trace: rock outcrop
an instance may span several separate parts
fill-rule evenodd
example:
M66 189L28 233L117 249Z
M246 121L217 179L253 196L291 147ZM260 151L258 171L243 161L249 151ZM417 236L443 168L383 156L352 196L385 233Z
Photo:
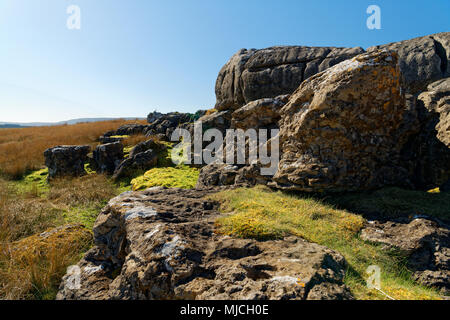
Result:
M124 157L123 146L121 142L114 142L112 143L104 144L97 146L93 153L93 157L95 165L95 169L98 173L102 173L113 174L117 166L120 164Z
M78 264L81 271L79 289L74 289L70 286L72 274L68 273L62 282L56 299L352 299L351 294L342 282L345 272L346 262L341 255L322 246L293 237L282 240L260 242L253 240L236 239L214 233L214 222L218 215L216 203L203 199L210 191L167 189L157 187L141 192L127 192L111 200L100 214L94 226L94 237L95 245Z
M157 165L159 153L167 147L163 144L157 143L153 139L149 139L136 145L131 151L128 157L115 167L113 178L116 180L121 178L130 176L138 171L144 171L148 170Z
M242 49L230 58L221 70L218 76L215 89L217 98L216 109L220 111L225 110L235 110L252 101L264 98L273 98L280 95L290 94L297 89L300 83L313 75L341 62L364 52L363 48L308 47L302 46L284 46L280 47L274 47L258 50L254 49L248 50Z
M175 112L170 113L156 116L152 114L149 115L149 118L154 121L150 124L146 126L145 134L148 136L153 136L159 134L164 134L169 140L172 133L176 128L185 124L191 123L198 119L199 115L202 114L201 112L197 114L183 113Z
M396 248L405 252L408 257L408 266L414 273L414 278L419 282L425 285L438 288L447 293L450 293L450 232L448 228L441 227L438 223L421 218L417 218L410 222L400 222L390 221L384 222L372 221L361 233L361 239L382 244L389 248Z
M303 82L281 111L280 134L281 159L274 179L278 188L308 191L348 191L369 189L404 182L407 178L406 170L400 166L400 151L408 136L408 132L401 130L405 108L405 99L401 92L400 77L396 53L389 51L381 51L368 54L363 54L341 63Z
M433 83L429 85L427 91L422 93L414 100L418 127L417 133L412 136L402 151L402 156L404 163L404 167L408 169L410 177L416 188L426 190L438 187L450 180L450 78L446 78Z
M216 129L220 131L224 136L225 134L227 129L229 129L231 125L231 112L229 111L218 111L220 112L216 112L206 115L205 115L198 119L202 124L202 128L204 132L205 131L209 129Z
M86 174L85 170L84 165L88 159L87 155L90 151L90 147L86 145L81 146L58 146L45 150L44 154L45 160L45 164L48 168L49 172L49 179L66 176L80 176Z
M423 106L430 112L438 115L438 120L435 128L437 132L437 137L446 147L450 148L450 78L446 78L433 83L428 86L427 91L419 95L418 99L422 102Z
M233 128L246 130L251 129L274 129L279 127L278 122L281 117L280 112L281 108L288 102L290 95L284 95L273 98L266 98L253 101L238 109L233 112L231 126Z
M264 98L273 98L279 95L290 94L295 91L302 82L317 73L321 72L334 65L365 52L362 48L307 47L303 46L282 46L258 50L254 49L242 49L232 56L219 73L216 83L216 110L235 110L252 101ZM450 76L450 31L384 45L371 47L366 51L371 52L381 49L393 50L398 52L401 70L406 90L410 93L417 94L424 90L429 83Z
M127 136L131 135L144 134L148 128L148 125L134 124L129 124L121 126L115 131L113 132L110 132L110 136Z
M399 62L405 89L410 93L417 94L425 90L428 84L435 81L446 77L450 77L450 31L417 38L388 44L369 48L367 51L370 52L382 49L392 50L397 52L399 56Z

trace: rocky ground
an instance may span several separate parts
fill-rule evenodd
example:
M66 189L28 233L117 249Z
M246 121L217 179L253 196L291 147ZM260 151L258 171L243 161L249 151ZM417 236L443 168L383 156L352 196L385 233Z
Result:
M203 200L202 197L215 190L204 191L160 188L156 187L142 192L126 193L112 200L100 214L94 227L95 247L88 252L79 264L81 270L81 290L70 290L71 275L65 275L57 299L351 299L352 295L342 282L345 272L346 262L342 255L327 248L295 237L274 241L259 242L254 240L236 239L214 233L214 223L218 216L217 203Z

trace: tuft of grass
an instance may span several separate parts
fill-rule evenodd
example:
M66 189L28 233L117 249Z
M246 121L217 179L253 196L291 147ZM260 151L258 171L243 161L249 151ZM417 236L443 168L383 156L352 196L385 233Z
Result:
M33 235L9 244L3 244L0 248L0 298L5 299L54 299L56 295L61 278L65 273L68 266L77 262L81 253L85 251L91 246L92 238L92 233L80 225L69 225L60 228L48 229L45 233Z
M148 171L143 175L136 178L131 181L132 189L133 191L140 190L156 186L162 186L172 188L177 188L190 189L195 187L199 174L199 169L189 167L184 165L179 166L175 167L154 168Z
M327 197L325 201L359 214L372 215L379 217L393 218L396 217L413 217L416 215L424 215L443 219L450 220L450 193L430 192L411 190L406 190L394 187L388 187L373 192L345 194L336 196Z
M55 180L47 184L45 170L40 170L29 174L23 179L19 181L6 181L0 178L0 299L54 299L61 278L67 266L78 261L81 254L89 248L92 236L86 229L91 229L102 207L113 197L120 193L120 189L113 184L108 178L102 175L93 174L77 178ZM49 230L57 230L54 235L44 239L39 234ZM77 227L60 228L68 223ZM31 192L32 186L39 189L35 192Z
M126 149L128 147L133 147L142 142L144 142L150 139L156 140L155 139L157 138L153 137L148 137L142 134L136 134L138 135L126 136L122 136L123 140L122 139L122 143Z
M359 231L363 228L365 221L362 217L347 211L338 209L332 205L309 196L301 196L278 191L273 191L266 187L258 186L253 188L240 188L221 192L207 197L221 203L221 211L229 214L216 221L217 232L233 236L245 238L254 238L260 240L277 239L290 235L299 236L309 241L323 245L339 252L345 257L348 263L348 269L346 273L345 282L350 288L357 299L388 299L380 293L368 290L365 281L367 277L365 273L368 266L377 265L381 268L382 290L396 299L440 299L439 294L434 290L416 284L411 277L411 273L406 267L406 259L404 255L396 250L387 250L378 245L365 242L359 238Z

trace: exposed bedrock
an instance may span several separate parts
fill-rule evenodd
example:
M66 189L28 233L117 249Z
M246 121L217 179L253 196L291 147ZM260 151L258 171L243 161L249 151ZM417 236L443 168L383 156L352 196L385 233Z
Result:
M80 275L79 287L73 288L73 276L70 272L64 276L57 298L62 299L249 299L352 299L352 295L343 283L346 263L342 255L325 247L294 237L282 240L258 242L254 240L236 239L214 233L214 221L219 215L216 203L203 199L210 191L152 188L142 192L127 192L111 200L100 214L94 226L95 245L78 264Z

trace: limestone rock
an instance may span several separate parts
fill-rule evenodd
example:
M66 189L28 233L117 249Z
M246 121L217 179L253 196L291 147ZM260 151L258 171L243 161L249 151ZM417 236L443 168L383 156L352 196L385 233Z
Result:
M114 172L113 179L117 180L121 178L130 176L138 170L142 171L146 171L157 165L159 153L168 148L163 144L151 139L138 144L132 149L127 159L123 160L116 168Z
M132 124L128 124L126 125L121 126L110 136L120 136L133 135L144 134L148 128L148 125Z
M231 112L227 111L220 111L222 112L217 112L209 114L210 115L205 115L198 119L202 124L203 131L210 129L216 129L222 132L223 135L225 135L227 129L229 129L231 125Z
M225 186L234 185L236 178L238 175L239 166L233 165L229 165L221 163L212 163L205 166L200 170L199 177L197 181L196 188L202 188L212 186Z
M45 164L49 170L49 179L65 176L80 176L86 174L84 166L87 160L87 155L90 151L90 147L86 145L81 146L59 146L47 149L44 153L45 160Z
M159 134L165 134L170 140L171 133L178 127L183 124L193 122L195 119L195 115L187 113L172 112L172 113L163 114L162 116L158 116L151 124L147 125L144 133L148 136L153 136Z
M104 144L97 146L93 153L93 158L95 162L95 168L98 173L102 173L113 174L116 168L124 158L123 147L122 142L114 142L112 143Z
M215 88L217 100L216 109L220 111L225 110L235 110L254 100L265 98L273 98L277 96L292 93L300 84L304 80L340 62L364 52L362 48L309 47L301 46L281 46L258 50L254 49L249 50L243 49L233 55L220 71L217 79Z
M419 95L418 99L420 100L428 111L435 113L439 115L439 119L435 129L436 129L437 133L437 138L446 146L450 149L450 78L446 78L433 83L428 86L427 91Z
M425 89L429 83L450 76L450 31L436 34L379 46L372 47L367 50L369 52L382 49L392 50L397 52L399 56L399 62L406 90L414 94L419 93Z
M449 292L450 288L450 231L446 228L441 226L435 222L421 218L417 218L409 222L401 222L391 221L383 222L373 221L365 228L361 231L361 239L382 244L389 248L397 248L402 250L408 255L408 267L414 271L414 278L418 281L426 285L436 287L445 291Z
M288 101L290 95L285 95L274 98L266 98L253 101L240 108L233 112L231 126L233 128L246 130L249 129L269 129L278 128L278 122L280 118L280 110Z
M410 137L408 142L402 151L402 156L404 163L404 167L408 169L412 181L416 188L427 190L443 185L446 181L450 180L450 78L446 78L430 84L426 92L421 93L415 103L417 112L417 117L419 125L416 133Z
M147 151L151 149L155 151L160 151L164 149L166 149L166 147L164 144L158 143L153 139L149 139L149 140L138 143L130 152L129 157L132 158L136 156L138 154Z
M138 170L144 171L148 170L157 165L158 157L158 153L154 150L150 149L143 152L138 153L132 157L128 157L128 158L124 160L119 164L114 172L113 179L116 180L125 177L129 177Z
M214 221L218 217L217 204L203 199L211 190L196 190L166 189L158 187L139 192L127 192L111 200L100 214L94 226L94 237L95 245L77 265L81 270L79 290L70 288L71 274L64 276L56 299L259 299L352 299L351 294L342 282L347 264L341 255L322 246L294 237L282 240L258 242L254 240L236 239L214 233Z
M147 118L147 122L150 124L159 119L163 117L163 114L159 112L155 111L153 112L148 114Z
M341 63L303 82L281 111L280 129L280 140L281 158L277 172L274 177L276 187L284 189L311 191L348 191L369 189L406 181L408 172L400 166L400 150L409 135L408 130L402 130L405 110L405 97L401 94L400 77L396 53L388 51L380 51L369 54L363 54Z

